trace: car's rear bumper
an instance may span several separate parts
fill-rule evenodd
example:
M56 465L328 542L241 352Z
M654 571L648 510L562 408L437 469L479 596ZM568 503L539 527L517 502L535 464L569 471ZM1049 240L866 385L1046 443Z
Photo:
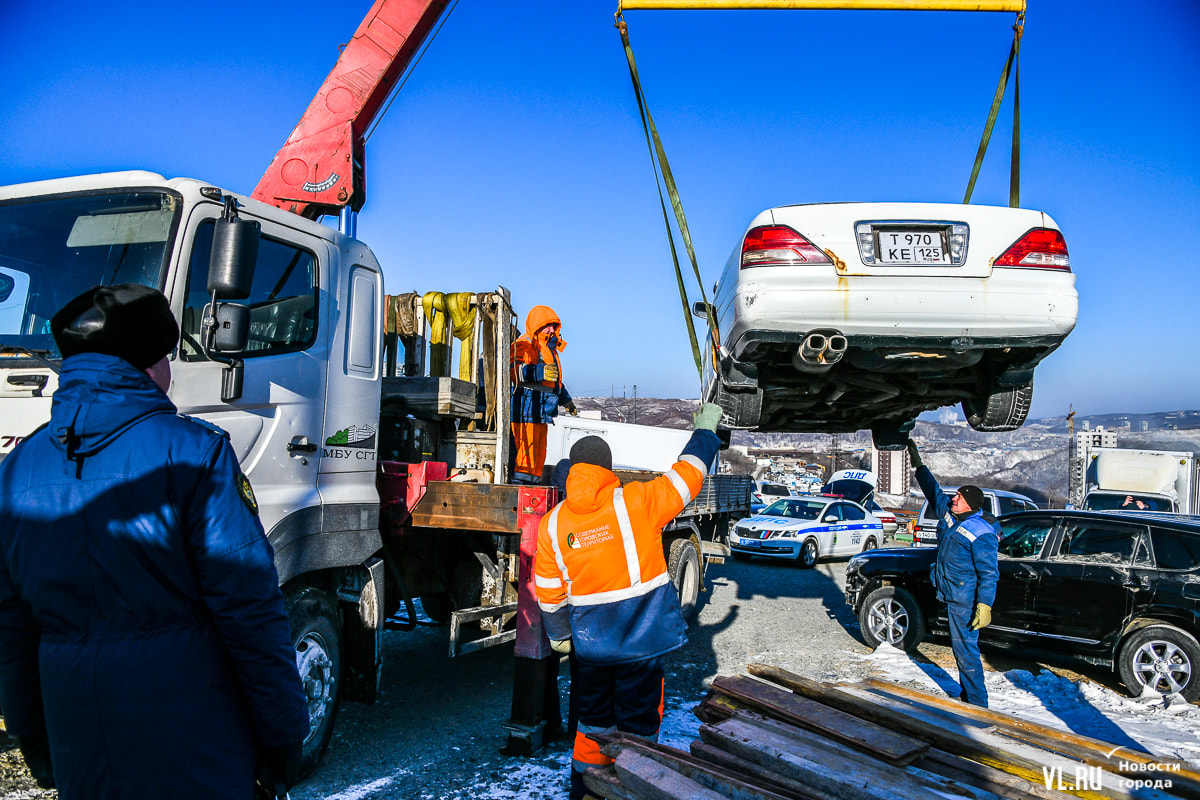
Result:
M755 341L800 342L810 331L834 331L847 337L850 347L921 346L951 348L1057 346L1075 327L1079 307L1073 274L1039 270L996 269L989 279L934 279L776 275L766 279L743 279L734 296L732 319L722 319L724 344L737 360Z

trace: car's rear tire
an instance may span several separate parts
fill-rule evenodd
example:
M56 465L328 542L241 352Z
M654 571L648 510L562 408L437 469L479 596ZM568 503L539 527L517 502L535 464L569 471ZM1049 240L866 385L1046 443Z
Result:
M925 636L925 622L923 613L914 596L903 587L884 586L871 591L864 600L858 615L861 633L865 643L873 649L884 643L908 652L913 652Z
M296 660L308 707L310 730L303 743L300 767L301 774L306 776L314 770L331 737L340 701L342 662L342 643L338 613L335 602L328 593L314 587L302 587L286 592L285 602Z
M702 580L697 539L690 538L686 539L680 538L671 543L668 561L668 572L679 595L682 614L685 620L689 620L694 614L698 603L700 587Z
M800 567L806 569L814 568L819 558L819 550L816 540L811 538L804 541L796 561Z
M968 423L973 429L983 432L1002 432L1015 430L1021 426L1027 418L1033 394L1033 383L1011 388L994 388L980 403L974 398L965 398L962 402L962 409Z
M872 438L875 449L883 451L888 450L902 450L906 448L910 433L915 425L915 418L906 420L881 420L871 426Z
M1121 648L1119 658L1119 674L1131 695L1139 696L1147 685L1162 694L1178 693L1190 703L1200 698L1200 645L1194 637L1180 629L1164 625L1154 625L1137 631L1128 638Z
M878 544L876 538L870 535L865 541L861 552L866 552L877 548Z
M719 377L716 381L715 403L722 408L723 413L722 422L730 428L754 428L760 424L763 394L760 388L747 391L735 391L728 389Z

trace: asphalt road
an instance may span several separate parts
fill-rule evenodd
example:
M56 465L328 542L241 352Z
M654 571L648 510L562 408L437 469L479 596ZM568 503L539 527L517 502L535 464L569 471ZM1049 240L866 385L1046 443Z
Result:
M447 629L423 625L413 632L387 632L382 697L375 705L345 704L339 714L331 744L315 774L291 792L292 800L453 800L484 797L533 799L565 797L561 784L544 776L559 774L567 746L559 742L530 760L499 755L507 737L501 726L509 715L512 697L512 647L504 646L451 660L447 654ZM716 676L742 673L750 662L767 662L818 680L856 680L869 676L871 664L859 658L870 651L859 639L857 623L843 598L845 559L821 563L813 570L758 559L710 566L699 612L689 631L689 644L668 659L667 707L685 711L704 697L706 682ZM0 797L16 800L54 798L56 793L36 790L21 766L17 752L0 752ZM925 642L920 653L937 664L953 666L948 646ZM1038 665L985 654L985 663L999 669L1035 669ZM1087 676L1119 689L1114 677L1098 671ZM561 669L560 694L565 715L567 686L565 663ZM513 777L530 771L541 774L524 781Z

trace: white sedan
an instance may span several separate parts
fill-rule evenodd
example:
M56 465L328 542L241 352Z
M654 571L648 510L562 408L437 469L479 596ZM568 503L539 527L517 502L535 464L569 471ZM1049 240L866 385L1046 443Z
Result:
M1032 395L1034 367L1065 340L1076 324L1078 299L1065 240L1056 222L1041 211L974 205L918 203L833 203L770 208L755 217L736 246L713 292L718 341L706 349L705 400L720 403L730 427L785 432L850 432L870 427L880 448L899 449L919 412L960 403L971 427L983 431L1013 430L1025 422ZM708 309L699 302L694 313L704 317Z
M848 556L876 548L884 541L883 524L859 504L838 496L815 496L780 499L756 515L740 520L730 533L728 545L733 556L741 560L756 556L790 559L807 568L814 566L819 558L827 556Z

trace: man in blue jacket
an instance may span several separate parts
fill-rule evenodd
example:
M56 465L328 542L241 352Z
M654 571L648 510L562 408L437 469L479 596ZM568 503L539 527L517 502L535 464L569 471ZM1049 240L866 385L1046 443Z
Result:
M986 708L988 699L979 647L979 630L990 624L999 573L997 552L1001 528L994 518L982 511L984 498L980 487L969 485L961 486L952 498L947 498L930 470L924 466L914 441L910 438L907 445L917 480L938 521L937 534L937 553L932 575L938 599L947 604L952 650L960 674L961 700Z
M43 788L56 784L61 800L159 800L165 798L252 800L258 767L268 765L274 789L292 781L309 723L273 557L258 517L253 493L224 432L213 426L181 417L165 393L171 379L167 356L177 347L179 330L163 294L133 283L92 289L72 301L51 319L51 331L64 359L48 425L23 441L0 465L0 706L36 780Z

